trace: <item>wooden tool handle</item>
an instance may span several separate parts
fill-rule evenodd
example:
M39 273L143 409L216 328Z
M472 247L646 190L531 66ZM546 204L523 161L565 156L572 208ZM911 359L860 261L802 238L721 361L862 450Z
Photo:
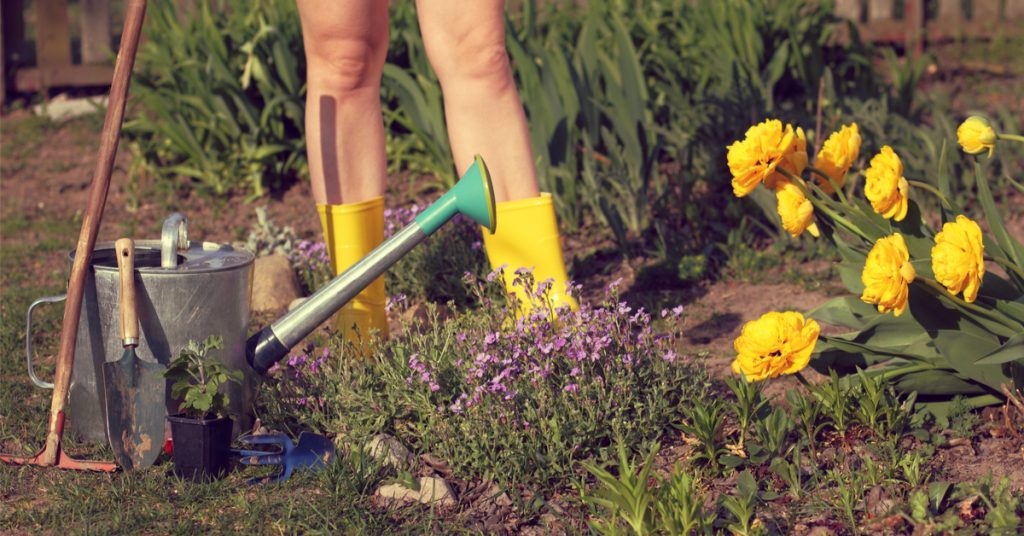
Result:
M96 165L90 186L88 203L83 218L75 255L70 275L59 349L54 377L54 384L46 443L43 450L39 455L39 465L48 466L57 464L62 430L62 418L70 387L78 327L82 306L86 278L89 272L91 257L102 218L123 119L128 87L142 28L147 0L128 0L125 6L125 20L113 76Z
M115 241L115 249L120 279L119 303L122 340L124 347L134 347L138 345L139 332L136 308L136 297L134 277L134 241L129 238L123 238Z

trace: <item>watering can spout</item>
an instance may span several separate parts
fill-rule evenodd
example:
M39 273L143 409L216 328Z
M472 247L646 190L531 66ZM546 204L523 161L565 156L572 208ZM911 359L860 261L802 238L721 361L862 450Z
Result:
M289 351L318 326L342 307L412 249L457 214L463 214L493 233L497 225L493 189L489 174L483 159L478 154L470 167L450 190L416 217L414 221L372 251L368 255L326 284L299 306L248 339L246 349L248 362L256 372L263 374L275 363L286 356Z

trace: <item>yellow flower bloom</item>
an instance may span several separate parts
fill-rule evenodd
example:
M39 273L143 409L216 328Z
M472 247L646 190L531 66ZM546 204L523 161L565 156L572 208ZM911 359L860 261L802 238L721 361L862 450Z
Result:
M807 366L816 343L820 330L818 323L812 319L805 320L803 315L797 312L770 312L763 315L758 319L745 324L740 335L733 343L737 355L731 366L733 372L737 374L743 373L748 381L758 381L798 372Z
M847 172L859 156L861 141L857 124L845 125L838 131L832 133L823 145L815 160L815 167L829 176L835 184L840 187L844 185ZM815 173L815 178L825 192L831 194L834 190L831 183Z
M957 138L964 151L970 154L978 154L988 148L990 158L994 149L996 141L996 134L988 121L984 118L980 116L970 116L957 128Z
M981 230L977 223L962 215L958 215L955 222L947 222L935 237L936 245L931 249L933 271L938 282L945 286L953 296L963 291L965 302L975 302L985 271L983 256L984 248Z
M776 182L777 209L784 229L796 239L805 229L815 237L821 236L813 217L813 205L803 194L800 189L789 180Z
M909 261L909 253L902 235L896 233L890 236L879 239L868 254L865 267L861 278L865 287L861 300L867 303L877 304L878 311L883 314L893 310L895 316L900 316L906 308L909 292L909 285L916 278L916 271Z
M865 194L875 211L884 217L902 221L907 214L909 184L903 176L903 166L897 154L888 146L883 146L879 154L872 158L869 169L865 173Z
M745 197L762 182L771 187L776 179L782 177L777 170L778 166L797 175L802 173L807 164L806 143L803 130L799 128L795 130L788 124L784 129L780 120L767 120L748 129L743 140L735 142L728 147L727 161L733 178L732 183L734 194L738 197Z

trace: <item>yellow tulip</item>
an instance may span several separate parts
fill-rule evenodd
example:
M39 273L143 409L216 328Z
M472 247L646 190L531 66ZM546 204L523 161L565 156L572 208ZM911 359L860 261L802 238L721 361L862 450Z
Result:
M879 154L873 157L868 168L865 173L865 194L875 211L883 217L901 221L905 218L908 208L908 199L909 183L903 176L903 167L900 159L890 146L883 146Z
M820 233L813 218L814 212L812 203L806 198L798 187L787 180L776 182L777 211L781 219L783 228L796 239L806 229L813 237L819 237Z
M964 151L970 154L978 154L988 148L990 158L994 149L996 141L996 134L988 121L984 118L980 116L970 116L957 128L957 135L958 141Z
M916 278L916 271L909 261L909 253L902 235L896 233L892 235L878 240L869 252L861 278L865 288L861 298L866 303L877 304L877 308L880 313L893 312L896 317L900 316L906 308L909 294L909 285Z
M829 176L836 185L840 187L844 186L846 175L858 157L861 141L857 124L854 123L850 125L845 125L839 130L831 134L822 147L815 160L815 167ZM825 192L831 194L834 190L831 184L822 177L815 174L815 178Z
M798 372L807 366L821 329L814 319L805 320L802 314L795 312L770 312L762 315L759 319L745 323L740 336L733 342L737 355L731 366L733 372L737 374L742 373L748 381L758 381Z
M976 300L985 271L983 256L984 250L982 234L978 224L965 216L958 215L955 222L946 222L935 238L936 245L931 250L933 271L937 280L953 295L963 292L965 301L969 303Z
M735 142L728 147L727 159L731 174L734 193L737 197L745 197L763 182L770 187L777 178L783 178L777 171L778 166L799 176L807 165L806 140L802 129L795 129L790 125L783 126L780 120L767 120L748 129L743 140Z

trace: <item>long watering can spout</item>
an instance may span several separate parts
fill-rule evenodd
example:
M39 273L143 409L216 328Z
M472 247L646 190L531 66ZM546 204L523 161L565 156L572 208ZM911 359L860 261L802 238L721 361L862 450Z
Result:
M496 228L495 201L488 171L481 157L477 155L473 163L456 184L440 198L417 216L414 221L373 250L366 256L329 282L299 306L247 340L247 358L251 367L260 374L264 373L318 326L347 303L407 253L457 214L465 215L493 233Z

